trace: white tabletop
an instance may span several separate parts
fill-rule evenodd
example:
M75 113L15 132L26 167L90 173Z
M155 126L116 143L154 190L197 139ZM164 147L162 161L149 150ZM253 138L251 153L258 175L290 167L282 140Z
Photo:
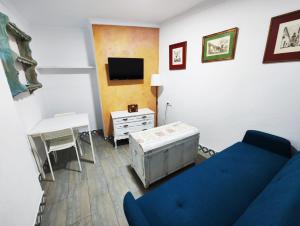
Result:
M41 120L36 126L29 131L28 135L35 135L43 133L56 131L65 129L70 128L76 128L85 126L89 126L89 121L88 114L86 113L81 113L83 114L78 114L62 116L58 117L49 118Z
M111 112L111 115L114 120L114 118L127 117L142 115L149 114L154 114L154 111L151 110L147 108L141 108L143 109L138 109L138 112L133 112L129 113L128 111L119 111Z

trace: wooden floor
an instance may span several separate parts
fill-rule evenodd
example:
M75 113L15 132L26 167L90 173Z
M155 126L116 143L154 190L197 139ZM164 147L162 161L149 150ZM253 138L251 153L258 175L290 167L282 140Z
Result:
M70 149L58 152L58 163L53 163L56 182L51 181L49 172L46 180L41 182L46 195L46 206L44 211L41 226L53 225L58 226L70 225L83 226L119 226L128 225L127 221L123 212L122 204L124 195L130 190L136 199L147 191L143 187L139 179L130 167L130 158L127 144L120 145L116 151L111 143L104 140L102 136L96 135L94 137L96 164L91 163L92 157L89 144L85 142L82 143L84 154L81 158L82 168L82 172L78 172L78 164L74 150ZM164 180L150 186L150 190L179 173L185 170L185 168L179 172L170 176ZM202 162L204 158L199 155L198 162ZM88 140L86 136L83 140Z

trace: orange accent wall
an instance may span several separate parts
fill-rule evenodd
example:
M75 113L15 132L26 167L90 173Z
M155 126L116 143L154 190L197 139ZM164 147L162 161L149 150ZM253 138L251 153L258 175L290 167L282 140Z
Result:
M158 72L159 50L159 28L152 28L125 26L103 25L92 25L95 51L96 61L98 71L99 91L102 110L104 136L112 135L112 123L110 113L111 111L127 110L127 104L138 104L139 108L147 107L156 112L156 89L150 86L151 79L151 75ZM144 58L144 80L136 80L110 81L108 74L108 57L127 57Z

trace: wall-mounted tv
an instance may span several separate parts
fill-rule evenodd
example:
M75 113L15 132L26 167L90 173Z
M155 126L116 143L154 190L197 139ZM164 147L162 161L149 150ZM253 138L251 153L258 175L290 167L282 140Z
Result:
M108 62L109 76L110 80L139 80L144 78L144 59L142 58L116 58L110 57L108 58Z

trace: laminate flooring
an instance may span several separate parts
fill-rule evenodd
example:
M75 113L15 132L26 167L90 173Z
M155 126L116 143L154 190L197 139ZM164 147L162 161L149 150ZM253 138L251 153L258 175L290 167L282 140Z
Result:
M131 191L136 199L146 192L157 186L187 169L185 168L150 186L150 189L145 189L138 177L130 166L130 157L128 147L128 143L124 142L115 149L111 143L107 141L100 135L93 135L95 151L96 163L92 163L92 156L87 136L82 138L83 155L81 158L82 172L78 172L79 168L74 149L69 149L58 152L58 159L57 163L52 162L56 181L51 181L51 176L49 172L46 174L46 178L41 184L46 196L46 205L43 214L41 226L66 226L70 225L75 226L124 226L128 225L122 206L123 198L127 191ZM199 155L197 160L197 164L206 159Z

